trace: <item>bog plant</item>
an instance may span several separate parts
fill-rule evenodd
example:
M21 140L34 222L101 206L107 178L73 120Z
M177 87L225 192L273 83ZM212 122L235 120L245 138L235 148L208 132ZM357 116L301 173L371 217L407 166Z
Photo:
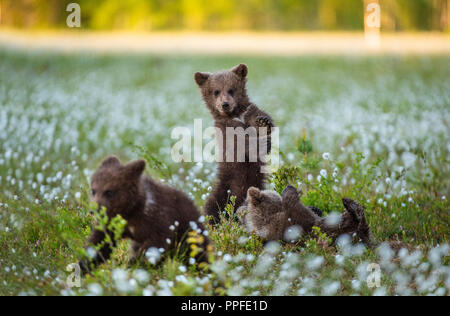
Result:
M199 69L222 69L243 61L236 57L98 56L20 52L0 49L0 219L0 295L7 295L295 295L450 295L449 248L449 161L448 132L450 92L447 88L449 58L444 56L423 57L381 56L345 58L327 56L282 58L249 57L247 61L254 70L249 90L268 112L274 114L276 125L281 127L280 146L283 152L281 168L273 174L267 186L280 193L288 183L301 189L303 204L318 207L326 214L343 211L341 199L348 196L364 206L376 248L372 251L351 242L351 236L340 238L333 245L320 230L294 244L268 243L245 231L235 216L233 197L221 218L221 224L207 228L212 244L208 267L201 267L190 259L196 248L170 256L155 252L160 262L131 263L127 257L129 242L119 241L110 261L83 278L80 288L68 288L66 266L77 262L84 253L85 242L95 224L113 230L116 238L122 231L125 222L119 218L107 223L103 213L90 215L89 178L103 157L109 154L131 159L146 158L153 177L167 181L186 192L202 208L216 177L214 163L175 164L169 160L172 141L168 135L174 126L191 126L194 118L210 118L192 84L192 74ZM368 287L372 264L378 264L381 272L380 287ZM195 246L199 236L189 236Z

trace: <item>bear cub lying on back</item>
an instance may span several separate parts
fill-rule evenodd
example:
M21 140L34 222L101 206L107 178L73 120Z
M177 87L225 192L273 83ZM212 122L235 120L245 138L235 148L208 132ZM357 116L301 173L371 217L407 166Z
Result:
M219 212L223 211L231 196L236 196L235 207L238 208L244 201L248 190L251 186L263 189L266 174L261 170L265 165L264 156L270 152L271 146L271 139L270 135L274 126L271 116L261 110L254 104L250 102L246 89L246 81L248 70L247 65L241 64L229 70L212 73L205 73L199 72L195 73L195 80L201 91L203 98L215 121L215 127L220 129L222 137L219 144L219 156L223 159L219 162L218 175L218 181L205 205L205 214L211 216L216 222L219 218ZM243 152L241 157L245 155L244 161L238 159L237 152L239 148L238 141L233 136L233 144L227 144L227 134L230 129L234 133L242 133L244 137L237 136L237 139L245 139L246 143L240 148ZM250 145L250 139L257 139L258 145ZM245 131L255 131L253 135L247 135ZM234 153L227 156L230 152Z
M364 208L356 202L347 198L342 199L346 211L339 216L339 218L327 217L322 218L317 213L317 209L308 207L303 204L300 199L299 193L295 187L288 186L283 192L281 197L277 192L271 191L261 191L255 187L248 190L248 197L245 204L238 209L238 215L249 233L255 233L260 237L266 240L282 240L289 242L293 240L291 232L296 228L299 233L306 234L310 234L314 226L318 227L330 237L336 238L344 234L351 234L356 233L359 238L370 247L370 231L366 220Z
M120 214L127 222L122 238L129 238L132 242L131 247L133 257L136 258L144 254L149 248L153 247L167 251L174 249L182 244L188 232L193 229L203 232L203 226L199 221L200 213L192 201L181 191L159 183L143 175L146 165L144 160L133 161L123 166L117 157L111 156L103 161L103 162L92 178L91 185L93 201L97 203L100 208L105 206L107 216L109 220ZM81 261L80 265L84 272L89 271L90 266L94 266L109 259L112 252L111 244L104 244L91 261ZM101 245L105 239L107 233L110 236L114 247L116 242L112 233L108 231L94 230L89 239L89 243L93 245ZM203 244L199 246L206 250L209 240L202 235ZM203 260L203 252L197 259Z

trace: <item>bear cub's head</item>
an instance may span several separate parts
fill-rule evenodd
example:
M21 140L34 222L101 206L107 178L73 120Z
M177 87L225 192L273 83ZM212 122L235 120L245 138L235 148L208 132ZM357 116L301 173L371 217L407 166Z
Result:
M229 70L212 73L196 72L194 78L201 91L204 100L213 115L220 117L230 118L237 117L245 111L245 108L248 103L248 99L246 91L246 78L249 70L245 64L241 64Z
M281 212L282 210L282 198L277 192L268 190L260 190L254 187L250 187L248 191L248 203L255 208L258 208L267 214Z
M132 214L131 213L145 198L145 193L141 192L141 176L146 166L145 161L141 160L133 161L123 166L116 156L110 156L103 161L101 165L91 178L91 192L93 201L98 204L99 208L104 207L107 209L107 213L109 217L113 217L119 214L125 218Z
M247 212L247 214L257 214L261 216L266 216L277 213L283 211L282 204L282 198L277 192L268 190L259 190L258 188L250 187L247 193L247 199L245 205L238 210L238 213L241 217L246 215L242 212Z

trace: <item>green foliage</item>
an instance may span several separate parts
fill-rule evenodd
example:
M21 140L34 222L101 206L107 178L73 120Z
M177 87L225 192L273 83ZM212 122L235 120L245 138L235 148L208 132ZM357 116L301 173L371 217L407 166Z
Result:
M320 227L313 226L315 227L311 228L313 229L311 237L308 238L305 242L305 247L309 250L314 253L326 253L330 251L334 251L331 248L332 242L332 238L327 236L327 234L321 231Z
M295 185L301 180L299 167L286 165L283 165L275 172L271 174L269 180L272 184L277 192L281 194L284 189L285 189L287 185Z
M379 254L367 252L341 259L342 250L329 244L326 236L319 232L317 238L307 239L304 244L282 244L276 252L268 249L260 238L245 231L235 216L234 203L232 198L220 225L208 228L213 247L208 271L186 263L186 253L178 253L156 265L129 262L127 258L129 242L119 241L110 261L82 279L82 288L67 289L67 264L76 263L82 257L86 240L97 221L96 215L90 215L88 179L102 158L115 153L126 161L142 156L148 161L150 172L179 186L201 207L215 180L214 164L193 165L172 163L167 152L171 144L168 133L173 126L189 125L195 117L209 118L191 76L195 70L222 69L243 61L242 57L150 56L104 56L34 53L0 50L0 125L6 132L0 136L0 294L88 295L99 285L103 295L167 294L161 281L173 282L170 294L185 295L268 295L280 285L290 285L283 295L306 295L299 291L310 280L312 290L306 294L323 295L322 289L332 280L341 282L337 295L357 294L371 295L375 292L362 283L358 291L353 287L365 263L379 262ZM449 160L445 122L450 96L445 84L448 76L449 58L444 56L400 57L379 56L351 58L316 56L286 58L244 57L251 68L249 89L264 109L273 114L283 131L280 135L284 164L271 178L271 185L280 193L289 182L303 191L302 202L325 210L343 212L341 197L351 197L364 205L374 241L392 243L410 251L424 251L414 269L427 267L429 249L449 242ZM328 129L341 110L340 104L353 111L350 120ZM388 294L398 294L396 280L383 271L382 284ZM299 126L308 130L308 145L299 151L296 141ZM110 224L105 221L97 222L120 236L124 223L120 218ZM324 259L319 269L308 268L309 260ZM406 153L418 158L411 165L403 167ZM422 274L428 278L440 270L431 265ZM143 269L149 276L144 283L134 274ZM272 263L260 273L258 269L261 258ZM146 149L133 151L130 140ZM414 125L424 129L428 132L415 134ZM271 89L267 89L267 74L271 74ZM322 150L330 151L331 159L325 159ZM120 281L123 273L127 281L125 289ZM446 254L442 263L448 266L449 258ZM392 264L403 265L397 256ZM436 289L446 286L442 282L436 284ZM328 122L330 108L334 114ZM294 263L289 262L289 256L295 257ZM318 125L312 118L320 118ZM296 279L288 279L295 272Z
M132 148L133 146L133 151L139 155L140 156L144 157L147 163L147 168L148 168L156 172L160 177L164 179L169 180L172 178L172 173L168 165L166 164L150 151L150 149L145 148L142 146L131 144Z
M214 243L216 249L214 250L234 255L240 252L249 253L256 253L262 249L262 242L256 235L248 235L245 231L244 227L240 224L234 209L236 196L232 196L224 211L220 213L220 225L216 225L212 227L208 227L210 232L210 238Z
M97 230L105 233L105 238L102 242L95 246L96 250L100 250L102 248L106 245L108 245L113 248L115 242L121 239L123 233L127 223L120 215L116 215L114 218L109 219L106 208L102 207L98 212L94 212L94 228Z
M111 0L78 0L82 13L82 28L99 29L142 29L146 30L163 29L220 30L250 29L255 30L334 30L338 29L351 30L363 30L363 0L267 0L263 1L243 0L217 0L213 2L202 0L133 0L129 1ZM394 30L445 30L448 26L445 21L445 0L434 1L430 0L380 0L383 25L383 29ZM3 9L2 24L21 27L64 27L67 14L65 8L72 0L2 0Z
M312 152L313 150L312 142L306 138L306 130L303 130L301 139L297 139L297 150L301 153L305 155L306 155Z

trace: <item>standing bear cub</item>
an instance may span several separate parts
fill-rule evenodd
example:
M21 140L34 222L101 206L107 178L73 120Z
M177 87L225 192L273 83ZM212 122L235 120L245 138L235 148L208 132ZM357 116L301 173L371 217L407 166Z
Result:
M159 183L143 175L146 165L144 160L134 161L124 165L113 155L104 160L99 168L94 174L91 181L91 188L93 200L100 208L105 206L107 216L109 220L119 215L127 221L122 237L132 239L131 247L133 259L143 255L149 248L153 247L167 251L176 249L182 245L189 231L193 229L203 231L203 227L199 220L200 213L192 201L181 191ZM81 262L80 266L85 273L92 267L109 259L116 241L112 232L94 229L89 239L90 244L101 248L91 260ZM206 249L209 240L204 236L200 236L201 248ZM106 234L108 234L113 244L105 243ZM197 259L203 260L204 252Z
M248 190L248 198L245 204L239 208L238 214L246 229L250 233L255 233L260 237L266 240L283 240L289 242L299 237L297 233L310 234L314 226L318 227L330 237L336 238L344 234L351 234L355 233L366 245L371 246L370 237L370 231L366 220L364 208L356 202L347 198L342 199L346 211L338 217L331 216L327 217L320 217L317 213L317 209L311 208L304 205L301 201L298 190L291 186L287 186L281 197L277 192L269 191L261 191L255 187ZM294 230L297 230L296 236L292 236Z
M220 130L220 134L216 134L219 155L218 180L212 192L205 205L205 214L211 216L215 222L219 220L219 212L223 211L231 195L236 197L235 204L236 210L245 200L247 191L250 187L263 188L265 179L265 173L263 169L265 165L265 157L271 150L271 133L274 125L270 116L261 110L254 104L250 102L246 89L246 81L248 70L247 65L241 64L230 70L213 73L196 72L194 78L200 89L204 100L215 121L216 132ZM227 142L228 138L232 140Z

